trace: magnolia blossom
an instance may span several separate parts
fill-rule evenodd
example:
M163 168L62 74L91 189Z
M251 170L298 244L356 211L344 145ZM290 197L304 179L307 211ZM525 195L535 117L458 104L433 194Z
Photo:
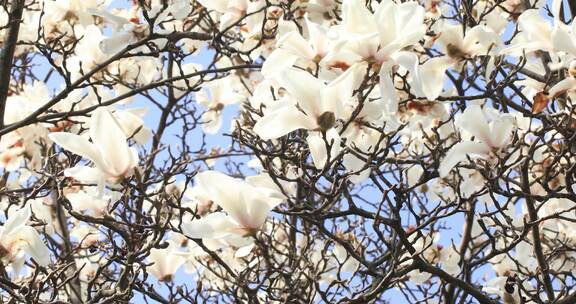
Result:
M196 101L200 104L207 108L207 110L203 115L203 123L204 121L203 129L210 134L214 134L218 132L222 124L222 113L225 107L225 106L239 103L243 100L243 96L239 94L230 88L231 83L230 83L229 79L220 79L209 82L205 85L206 91L203 90L196 93Z
M278 138L298 129L306 129L312 131L307 139L314 162L317 168L322 168L327 160L327 152L325 143L320 132L326 132L326 138L332 146L330 156L334 156L338 153L340 144L340 136L334 128L337 119L342 118L344 102L351 98L355 84L356 72L360 69L350 69L327 85L322 81L303 71L294 69L290 69L279 74L276 78L279 84L287 90L297 103L292 103L282 100L286 103L265 114L254 126L254 130L262 139L273 139Z
M231 177L216 171L206 171L196 175L196 181L204 196L212 200L216 204L222 208L224 212L217 212L211 213L200 219L195 219L190 222L183 224L182 228L185 234L192 238L201 238L209 239L222 238L234 234L241 236L246 236L254 233L262 227L270 211L284 200L274 196L272 191L268 188L254 186L243 180Z
M97 108L92 114L90 121L90 128L89 133L92 143L83 136L71 133L61 132L50 133L49 138L53 141L67 150L83 157L89 160L93 163L94 167L79 165L65 170L65 175L86 182L97 182L102 188L105 181L114 183L131 174L138 161L137 153L135 149L128 146L126 136L122 128L114 116L107 109L101 108Z
M522 55L522 53L531 53L541 51L548 51L553 53L557 51L567 52L576 55L576 37L573 28L563 23L560 19L562 0L553 0L551 10L554 15L553 26L543 17L537 9L530 9L523 12L518 19L518 26L521 32L514 40L513 46L504 50L503 53L510 54Z
M288 32L278 40L276 44L277 48L268 56L262 68L262 74L266 76L275 74L283 70L292 66L298 60L303 60L306 66L315 63L320 63L325 56L327 55L331 48L330 41L328 38L328 28L322 26L312 22L305 16L305 23L307 28L309 39L305 39L299 31L295 30Z
M471 105L456 120L455 124L461 131L473 136L473 140L464 140L457 143L447 152L446 156L442 161L439 168L439 173L441 177L447 176L451 169L461 162L469 158L467 157L488 159L495 153L496 153L507 145L515 126L513 117L505 114L496 114L489 123L485 110L477 105Z
M423 24L424 18L424 8L416 2L408 2L397 4L392 1L383 1L376 7L373 15L360 0L345 0L343 4L343 21L339 28L341 32L340 43L326 59L329 65L336 67L345 67L360 63L370 63L379 73L379 82L381 97L388 112L395 113L398 109L399 97L395 87L393 75L396 67L400 66L408 71L413 79L414 89L421 95L421 82L418 71L419 61L417 54L405 50L419 41L425 33L427 27Z
M147 267L147 271L153 275L160 281L170 281L173 279L176 272L180 267L181 265L185 263L186 259L176 251L177 245L172 240L167 241L168 245L167 247L162 249L152 248L148 257L148 260L153 263L152 265Z
M37 232L33 227L26 225L31 216L31 207L28 205L10 214L2 227L0 227L0 257L3 263L8 264L12 264L16 273L19 273L20 268L24 262L24 254L29 254L36 262L42 266L47 266L50 262L49 251Z
M422 92L427 99L432 100L436 99L440 94L444 85L444 73L450 67L460 63L464 60L469 59L475 56L488 55L499 50L502 44L499 36L488 27L483 25L478 25L470 29L464 34L460 25L450 24L445 24L440 30L437 39L445 56L431 58L422 65L419 70L422 88Z

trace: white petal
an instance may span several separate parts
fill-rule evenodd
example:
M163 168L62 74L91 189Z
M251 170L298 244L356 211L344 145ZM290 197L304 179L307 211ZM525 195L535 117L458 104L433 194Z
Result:
M569 32L569 27L564 24L557 23L554 28L551 34L552 40L553 46L554 44L554 49L558 51L562 51L566 52L570 54L576 54L576 44L573 36Z
M247 202L244 200L243 193L249 190L255 189L251 185L240 179L234 178L217 171L205 171L200 173L196 177L196 181L201 190L235 220L240 224L250 217Z
M81 136L75 134L63 132L57 132L48 134L48 136L51 140L65 149L73 153L81 156L90 160L98 166L104 166L102 159L99 152L94 145L85 138Z
M273 112L265 114L265 116L258 120L254 127L254 132L260 136L264 140L279 138L295 130L303 128L306 129L313 129L317 128L317 123L310 117L304 114L296 108L292 106L288 106L277 109Z
M174 1L172 5L169 6L170 11L174 18L178 20L182 19L188 16L192 9L191 5L189 0L181 0L177 1Z
M356 89L363 77L367 66L363 64L355 64L335 79L328 84L322 92L322 104L320 110L320 114L327 111L334 113L336 118L342 118L344 104L348 104L353 95L353 91Z
M407 70L412 78L412 89L415 89L416 95L421 96L423 95L421 82L419 68L419 60L417 54L410 52L402 51L396 53L393 57L396 62L402 67Z
M379 30L376 21L370 11L369 11L361 0L345 0L342 5L342 9L343 27L344 31L352 34L359 35L375 33Z
M288 53L297 55L297 57L308 60L313 60L316 55L315 51L311 47L310 43L297 31L293 31L286 34L279 39L276 46L280 49L285 49Z
M86 183L97 183L106 178L105 177L102 171L96 168L78 165L74 167L66 169L64 173L66 177L71 177L81 182Z
M29 254L30 254L35 261L42 266L46 266L50 263L49 254L49 250L38 234L36 230L32 227L28 226L24 226L19 229L17 233L16 237L24 242L24 250Z
M322 169L326 163L327 157L327 152L323 138L319 132L314 132L309 134L306 140L307 140L308 145L312 158L314 164L317 169Z
M315 51L314 55L318 55L323 56L328 52L328 45L329 43L327 37L327 31L325 28L318 24L310 21L306 14L305 21L307 26L309 38L309 41Z
M326 132L326 141L323 138L321 132L312 132L308 135L307 140L314 164L317 169L322 169L325 165L328 159L326 147L326 142L331 145L330 155L330 159L333 159L339 153L340 149L340 137L337 131L332 128Z
M263 76L267 78L276 76L281 72L287 69L292 67L297 61L298 57L292 53L282 49L275 49L266 59L263 64L261 72Z
M479 140L488 145L492 145L491 139L490 128L485 115L482 109L479 105L470 105L455 121L455 125L474 136L475 136L476 140Z
M382 66L379 75L379 82L380 90L382 101L385 107L387 112L391 114L398 112L398 106L399 98L396 91L392 78L390 74L391 72L389 66Z
M530 40L548 45L549 45L550 41L550 37L551 29L550 24L540 15L538 10L534 9L530 9L523 12L518 19L518 26L522 31L522 32L527 34Z
M182 225L182 230L186 236L198 239L212 239L224 237L230 234L232 230L239 226L232 220L231 217L222 212L214 212L200 219L195 219L190 222L184 223Z
M325 86L323 82L309 73L302 70L292 69L288 69L277 76L277 82L283 87L294 97L305 112L310 115L322 115L320 107L321 93Z
M362 182L366 180L370 175L371 169L368 167L364 169L366 162L355 155L351 153L345 153L343 159L343 164L347 172L360 172L353 175L352 174L349 178L352 183L357 184Z
M430 59L421 65L419 73L420 73L421 87L422 92L427 99L431 100L435 100L441 93L444 86L445 73L448 68L452 65L451 59L445 55L441 57L435 57Z
M119 52L129 45L132 39L132 35L128 33L119 33L109 38L105 39L100 42L100 48L103 53L110 55L115 54Z
M4 229L2 233L3 237L16 232L21 228L26 225L31 216L31 210L28 205L10 214L9 214L8 218L4 224Z
M118 122L109 111L103 108L98 108L92 113L90 131L91 139L99 150L106 164L107 173L117 177L125 175L131 167L132 163L132 154L126 141L127 139L123 131Z
M491 133L491 144L495 147L499 148L504 146L507 144L510 137L515 127L514 120L512 116L503 114L493 120L490 125Z
M246 228L253 229L258 229L263 225L271 210L278 205L283 202L283 199L275 198L266 195L270 191L260 191L257 187L252 190L243 191L242 194L243 199L248 211L248 216L244 218L239 219L241 225Z
M462 161L466 160L469 155L470 157L477 156L483 156L489 153L490 149L486 144L469 141L464 141L456 144L449 150L446 156L442 161L439 167L439 173L440 177L445 177L456 165Z

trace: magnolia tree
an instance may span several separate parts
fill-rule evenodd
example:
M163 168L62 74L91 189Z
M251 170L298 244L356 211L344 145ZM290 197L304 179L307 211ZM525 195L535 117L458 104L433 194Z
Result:
M576 2L557 0L450 0L0 0L0 272L0 300L12 303L337 303L576 303L576 131Z

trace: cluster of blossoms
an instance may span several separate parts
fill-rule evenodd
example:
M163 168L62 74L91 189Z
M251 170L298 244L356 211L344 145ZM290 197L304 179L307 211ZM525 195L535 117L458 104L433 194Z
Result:
M405 303L576 303L576 242L575 143L576 131L576 2L559 0L480 0L476 1L392 0L6 0L0 8L0 206L0 298L23 302L103 303L153 300L162 303L187 302L304 303L316 302L371 303L403 298Z

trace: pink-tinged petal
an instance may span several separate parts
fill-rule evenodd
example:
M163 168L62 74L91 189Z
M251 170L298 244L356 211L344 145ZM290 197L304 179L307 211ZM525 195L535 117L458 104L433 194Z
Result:
M449 150L446 156L442 161L439 167L439 177L446 177L452 169L459 163L466 160L469 157L477 157L475 156L483 157L487 155L490 151L490 147L483 143L474 142L470 141L464 141L456 144Z
M191 238L200 239L213 239L225 237L239 226L231 219L231 217L222 212L214 212L200 219L195 219L190 222L184 223L182 225L182 230L185 235Z
M320 107L321 93L325 86L323 81L313 76L309 73L305 71L296 69L288 69L277 76L277 80L279 84L287 90L289 94L297 100L299 106L309 115L322 115Z
M572 90L576 89L576 79L572 77L568 77L554 85L549 91L548 95L549 95L551 99L563 93L568 90Z
M299 57L290 52L282 49L275 49L265 60L261 71L263 76L267 78L273 77L283 71L290 68L295 64Z
M32 227L26 226L19 228L19 229L14 237L19 240L23 242L23 249L26 253L30 254L35 261L42 266L46 266L50 264L49 251L46 245L40 237L36 230Z
M421 66L419 71L420 75L419 78L421 81L421 88L422 92L427 99L431 100L435 100L441 93L444 86L445 73L448 68L452 65L452 60L447 56L443 56L441 57L436 57L432 58L427 61Z
M50 139L57 144L63 148L73 153L81 156L88 159L94 163L98 166L104 166L104 163L100 155L100 153L92 143L88 141L85 137L70 133L62 132L56 132L48 134L49 139Z
M275 139L283 136L298 129L306 129L311 130L317 128L318 126L313 117L309 117L300 111L295 107L291 106L288 106L277 109L270 113L268 113L263 117L258 120L254 127L254 132L264 140Z
M482 109L479 105L470 105L455 121L456 126L474 136L476 140L482 141L484 144L492 146L492 140L490 131L490 127L488 123L485 115Z
M125 176L132 167L132 154L127 143L127 138L118 122L112 114L107 110L103 108L98 108L92 113L90 129L90 133L92 140L105 161L107 173L115 177Z

